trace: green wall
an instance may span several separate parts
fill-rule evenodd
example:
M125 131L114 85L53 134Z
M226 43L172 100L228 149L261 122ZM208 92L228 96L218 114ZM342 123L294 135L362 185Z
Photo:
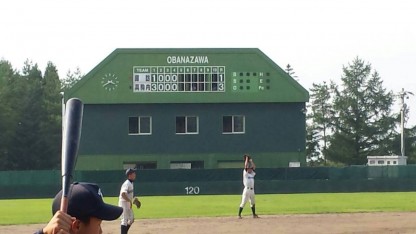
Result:
M301 103L290 104L280 103L265 103L257 104L250 103L246 104L159 104L87 105L84 109L84 115L80 149L77 168L89 170L90 164L96 169L112 170L122 168L122 161L158 161L158 168L165 169L169 168L169 161L192 160L205 160L205 168L217 168L217 160L241 160L243 154L248 153L252 155L260 167L272 166L277 167L287 167L289 161L299 161L304 165L306 161L305 150L305 117L301 110L305 105ZM128 116L152 116L152 135L128 135ZM182 115L199 116L199 134L179 135L175 134L175 117ZM245 115L245 134L222 134L222 115Z
M298 193L355 192L377 192L416 191L416 165L375 167L364 166L337 168L327 168L323 167L315 168L304 167L296 168L260 168L256 170L256 194L273 193ZM135 181L136 189L135 193L140 196L155 195L188 195L190 191L198 191L198 194L241 194L242 188L242 168L237 169L219 169L203 170L199 169L187 170L139 170ZM28 198L45 197L52 198L61 188L61 171L0 171L0 198ZM102 171L98 170L84 171L76 170L74 174L74 181L97 183L102 189L104 196L118 196L120 187L125 179L124 170Z
M128 162L157 162L157 169L170 169L170 161L204 161L205 168L223 168L225 167L220 167L221 162L228 162L228 166L226 168L243 168L242 154L232 153L234 154L194 154L186 155L182 154L166 155L83 155L78 158L76 168L78 170L118 170L123 168L123 163ZM299 161L299 156L302 160L303 156L296 153L283 153L279 154L271 153L259 153L253 154L256 164L258 168L278 167L282 165L288 166L290 161Z

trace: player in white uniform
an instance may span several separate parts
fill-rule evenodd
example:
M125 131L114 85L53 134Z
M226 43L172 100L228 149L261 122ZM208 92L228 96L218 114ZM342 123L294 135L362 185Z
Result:
M134 188L133 183L136 177L136 171L130 168L126 170L126 172L127 180L123 183L120 190L119 201L119 206L123 208L123 212L121 216L121 234L127 234L129 229L134 221L134 214L132 209L132 205L134 197Z
M251 159L249 155L244 155L244 159L245 163L244 162L243 179L244 189L242 195L242 200L240 206L238 215L240 219L242 218L241 214L246 203L248 202L249 200L252 211L253 218L258 218L258 216L255 211L255 201L254 182L254 178L256 174L254 170L255 170L256 167L253 160Z

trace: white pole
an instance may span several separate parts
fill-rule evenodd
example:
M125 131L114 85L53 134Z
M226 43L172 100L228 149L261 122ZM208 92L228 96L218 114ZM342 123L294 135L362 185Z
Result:
M403 88L402 87L402 92L400 93L401 99L401 156L405 156L405 151L404 134L404 120L405 108L404 99L405 93Z
M404 99L407 98L407 99L409 98L408 95L413 95L413 93L411 92L405 91L403 87L402 90L399 95L400 95L401 101L401 156L405 156L405 141L404 132L405 112L407 108L406 109L406 104L404 103Z

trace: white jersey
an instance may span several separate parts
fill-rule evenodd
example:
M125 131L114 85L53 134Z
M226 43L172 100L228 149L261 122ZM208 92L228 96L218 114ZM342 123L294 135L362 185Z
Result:
M253 170L251 173L248 173L244 168L243 173L243 183L245 187L249 188L254 189L254 178L256 174Z
M130 200L132 201L134 196L133 191L134 193L134 190L133 183L129 181L131 180L126 180L122 185L120 191L119 200L127 202L122 196L122 193L125 192Z

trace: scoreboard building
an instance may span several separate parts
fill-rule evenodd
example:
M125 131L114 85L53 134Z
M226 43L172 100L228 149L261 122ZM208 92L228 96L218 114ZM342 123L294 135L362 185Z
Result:
M84 111L82 133L77 166L77 170L117 170L128 167L135 167L143 169L206 169L243 167L242 157L245 153L252 155L258 167L268 168L285 167L292 165L302 165L306 164L305 143L305 104L309 98L308 92L289 75L258 49L246 48L242 49L117 49L113 52L64 94L65 101L75 96L84 102Z

